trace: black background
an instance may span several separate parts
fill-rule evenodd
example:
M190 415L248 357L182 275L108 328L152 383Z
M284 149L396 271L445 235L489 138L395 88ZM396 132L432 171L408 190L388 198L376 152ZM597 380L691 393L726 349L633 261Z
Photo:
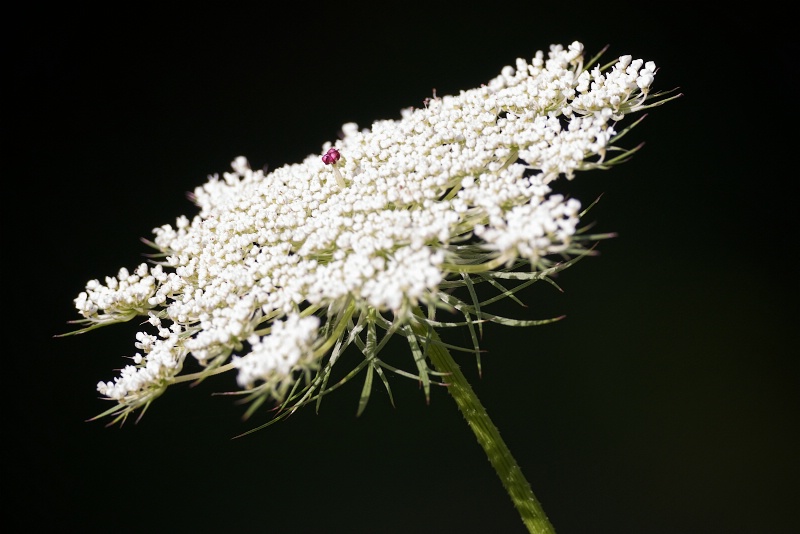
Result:
M625 54L657 62L657 89L680 87L684 97L652 111L626 141L647 143L634 159L612 171L581 174L571 189L585 202L604 194L592 213L600 231L618 231L619 237L601 244L601 256L581 262L558 278L565 292L535 286L527 295L530 317L568 316L563 322L533 329L489 328L484 337L483 377L478 377L472 357L460 357L462 365L559 533L798 533L798 307L796 202L793 191L796 133L796 37L782 30L782 15L762 3L741 12L717 9L701 13L660 4L489 3L481 8L433 2L422 4L296 5L234 10L116 8L106 11L73 6L62 12L29 4L4 20L2 111L4 197L2 274L4 282L3 523L16 532L47 524L75 532L261 532L356 533L525 532L495 473L445 391L435 390L429 406L413 382L394 380L395 408L377 388L365 415L355 418L359 381L326 399L317 415L311 407L267 429L236 441L230 438L269 418L265 412L245 424L232 398L211 395L231 388L232 378L169 390L138 423L117 428L86 420L105 408L94 388L132 353L134 325L114 326L79 337L57 338L77 316L72 301L87 281L139 264L152 228L195 213L185 194L242 155L269 169L300 161L336 136L341 124L399 118L399 109L485 83L514 61L557 43L584 42L588 56L610 44L606 59Z

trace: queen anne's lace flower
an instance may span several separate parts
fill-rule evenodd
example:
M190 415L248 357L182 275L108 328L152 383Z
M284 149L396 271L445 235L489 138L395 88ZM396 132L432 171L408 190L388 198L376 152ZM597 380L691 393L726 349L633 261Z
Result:
M232 172L212 176L191 195L200 212L154 229L153 245L163 256L153 267L143 263L132 273L122 268L116 277L90 281L74 302L88 329L146 314L159 336L141 332L137 337L141 351L114 381L98 383L98 392L120 403L106 413L122 417L148 403L170 384L235 368L239 384L253 400L292 398L300 405L324 390L329 371L346 345L355 344L373 369L387 368L377 356L383 344L374 327L406 335L414 348L419 344L406 325L412 321L439 326L461 325L434 320L436 308L456 309L468 322L500 319L484 314L472 286L486 281L507 297L517 290L498 285L497 279L535 280L545 277L588 249L578 229L581 205L577 199L551 193L551 183L559 177L573 179L577 171L607 167L631 154L631 150L609 159L620 133L615 124L629 113L663 103L650 92L656 65L624 55L609 66L584 69L583 46L576 42L565 48L554 44L547 55L539 51L530 62L519 59L483 86L455 95L427 99L423 107L402 110L401 119L377 121L368 130L350 122L342 127L343 137L301 162L266 172L252 169L244 156L232 161ZM202 373L179 375L188 354L206 368ZM427 381L430 369L416 357L416 377ZM468 288L465 300L454 290ZM304 388L295 380L304 375Z

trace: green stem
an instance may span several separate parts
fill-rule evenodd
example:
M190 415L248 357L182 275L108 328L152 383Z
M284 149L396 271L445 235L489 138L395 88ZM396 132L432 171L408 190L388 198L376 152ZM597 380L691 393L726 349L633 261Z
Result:
M554 529L515 460L483 406L448 350L439 343L440 339L435 330L415 320L411 326L418 336L431 338L434 342L429 344L427 354L436 370L447 373L448 390L465 418L499 477L528 530L532 534L556 534Z

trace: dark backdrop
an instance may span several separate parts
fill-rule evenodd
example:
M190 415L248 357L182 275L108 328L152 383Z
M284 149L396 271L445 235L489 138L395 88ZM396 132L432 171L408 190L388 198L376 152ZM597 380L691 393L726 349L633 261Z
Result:
M345 5L173 11L122 7L109 10L23 7L24 14L5 18L2 85L4 282L3 523L16 532L51 523L66 532L265 532L356 533L521 532L525 531L494 472L449 397L438 389L428 406L413 382L395 381L396 408L377 389L363 417L355 418L358 381L324 401L319 415L309 408L279 424L238 441L230 438L251 427L231 398L211 395L232 385L224 380L169 390L138 423L112 428L86 420L106 407L94 390L132 351L132 327L125 324L78 337L54 339L76 315L72 301L87 281L139 264L152 228L194 211L185 194L241 155L271 168L300 161L335 137L342 123L398 118L400 109L486 82L515 60L556 43L585 42L588 57L608 44L607 59L626 53L658 63L657 88L679 88L686 96L650 113L628 140L647 143L632 161L611 171L581 174L573 187L584 202L603 194L592 215L600 230L618 232L619 238L602 243L600 256L580 263L559 277L564 293L533 287L526 297L534 316L568 315L560 324L531 329L488 328L482 378L470 357L462 365L560 533L797 533L798 411L796 220L793 180L795 87L791 85L797 42L780 28L783 16L761 4L746 11L701 13L667 6L493 2L483 8L431 2L349 7Z

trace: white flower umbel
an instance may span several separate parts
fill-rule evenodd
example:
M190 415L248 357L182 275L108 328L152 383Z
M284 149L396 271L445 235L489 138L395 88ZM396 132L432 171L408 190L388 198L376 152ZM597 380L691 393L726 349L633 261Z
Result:
M84 331L146 315L155 333L138 333L137 353L116 379L98 383L98 391L118 404L101 415L113 415L117 421L147 404L172 384L227 371L238 372L238 383L256 406L269 399L297 408L327 392L329 372L346 346L355 345L363 355L369 384L373 373L388 370L422 381L426 388L441 380L425 360L433 328L465 326L472 332L474 354L478 354L476 329L486 320L515 325L537 324L492 315L487 306L568 266L603 235L587 236L580 231L581 202L550 190L558 177L573 179L578 171L609 167L627 159L635 150L616 146L624 132L618 125L627 115L671 100L649 91L657 69L654 64L625 55L603 67L591 61L585 68L582 44L576 42L566 47L554 45L527 61L519 59L486 84L460 94L426 99L422 107L402 110L400 119L377 121L368 129L345 123L342 138L301 162L266 172L251 169L246 158L237 156L230 172L212 176L191 195L199 212L154 229L153 247L160 253L150 265L143 263L132 272L121 268L115 277L90 281L75 301ZM411 371L388 367L378 355L393 334L404 335L412 347ZM442 321L435 312L442 308L460 313L461 321ZM201 370L181 375L189 354ZM496 293L482 301L475 287L480 284Z
M556 320L524 321L491 314L491 304L508 297L518 302L520 290L567 267L591 252L596 241L609 235L589 235L579 225L585 210L579 200L553 190L557 178L573 179L579 171L608 168L626 160L639 148L624 149L617 143L640 119L620 129L625 116L677 98L650 91L656 72L655 64L624 55L604 66L583 59L583 46L576 41L567 47L552 45L547 55L538 51L529 63L521 58L483 86L454 95L427 99L422 107L403 109L399 120L377 121L368 129L345 123L341 140L323 145L320 153L268 173L251 169L246 157L236 157L231 172L212 176L191 195L199 212L154 229L152 245L158 252L154 260L101 281L91 280L74 301L83 327L72 334L145 315L152 332L138 332L134 346L139 350L114 380L98 382L97 391L115 404L95 418L111 416L113 422L124 421L131 412L144 410L171 385L232 371L249 405L245 417L267 401L279 404L274 422L326 394L361 371L365 376L357 414L366 406L376 373L392 397L386 370L419 382L427 396L433 383L446 386L485 451L530 533L553 533L552 527L507 447L449 352L455 348L440 341L439 328L467 327L480 370L478 338L484 321L524 327ZM389 338L403 335L410 346L409 370L390 365L379 357ZM363 361L331 385L332 369L349 345L363 354ZM184 372L189 355L194 372Z

